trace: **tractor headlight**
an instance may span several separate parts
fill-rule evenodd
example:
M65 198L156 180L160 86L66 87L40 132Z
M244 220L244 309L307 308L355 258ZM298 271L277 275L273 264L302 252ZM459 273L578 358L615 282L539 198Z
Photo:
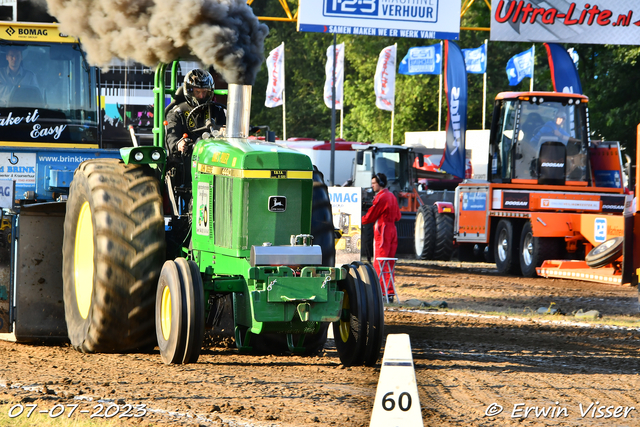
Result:
M153 151L151 154L151 156L152 160L156 161L160 160L161 156L161 153L158 151Z
M141 152L136 152L134 155L134 159L137 161L142 161L144 157L143 153Z

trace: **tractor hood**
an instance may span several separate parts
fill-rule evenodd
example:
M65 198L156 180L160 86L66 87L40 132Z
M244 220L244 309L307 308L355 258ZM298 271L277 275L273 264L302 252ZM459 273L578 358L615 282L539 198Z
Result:
M311 173L298 177L304 179L312 179L313 166L309 157L305 154L270 143L242 138L231 138L229 139L209 139L199 141L194 150L193 162L197 164L198 172L258 178L266 177L271 178L283 177L294 178L285 171L307 171ZM255 171L262 171L264 173L253 176L247 174L248 170Z

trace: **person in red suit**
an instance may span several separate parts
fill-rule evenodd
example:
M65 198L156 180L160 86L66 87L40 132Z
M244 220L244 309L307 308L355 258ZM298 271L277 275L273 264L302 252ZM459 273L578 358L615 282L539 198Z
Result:
M380 266L378 262L378 258L394 258L397 250L397 231L395 223L401 219L401 214L396 197L386 188L387 184L387 178L383 173L378 173L372 177L371 185L373 190L376 194L371 207L362 219L362 225L366 224L375 223L374 228L374 267L380 279L381 277ZM394 290L389 282L386 293L389 297L389 301L393 302L394 294ZM388 273L392 271L393 261L390 261L384 272Z

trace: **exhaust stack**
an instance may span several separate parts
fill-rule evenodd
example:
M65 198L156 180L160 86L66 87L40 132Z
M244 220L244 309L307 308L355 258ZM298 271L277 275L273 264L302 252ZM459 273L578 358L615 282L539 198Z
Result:
M228 84L227 114L226 137L233 138L245 138L249 136L251 99L252 87L251 85Z

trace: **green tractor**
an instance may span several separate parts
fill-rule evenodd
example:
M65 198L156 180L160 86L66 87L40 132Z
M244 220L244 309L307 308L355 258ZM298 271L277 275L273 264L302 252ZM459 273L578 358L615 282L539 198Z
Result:
M64 303L68 334L74 348L84 352L118 352L158 345L162 359L167 364L195 363L198 359L206 329L214 329L223 319L232 320L236 345L241 352L279 352L285 349L295 354L311 354L324 347L328 326L332 324L339 358L344 365L375 365L379 359L383 336L384 317L381 290L374 270L368 264L354 263L337 268L332 265L335 253L331 210L326 186L306 155L265 142L248 139L251 86L229 85L227 126L195 143L191 160L191 191L185 193L172 184L165 145L165 96L180 97L177 85L177 62L158 65L155 77L154 146L134 146L121 150L122 159L85 160L75 172L67 204L63 250Z

